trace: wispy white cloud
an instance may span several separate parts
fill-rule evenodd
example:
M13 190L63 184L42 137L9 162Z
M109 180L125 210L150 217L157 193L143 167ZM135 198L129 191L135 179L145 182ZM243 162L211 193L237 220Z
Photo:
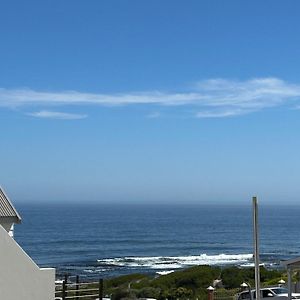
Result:
M184 105L190 103L194 103L200 101L201 95L197 93L185 92L187 93L166 93L158 91L133 93L113 94L104 94L84 93L76 91L50 92L42 92L29 89L8 90L2 88L0 91L0 106L11 107L15 107L27 105L80 105L84 104L89 105L99 105L114 106L119 105L142 104L178 105Z
M231 117L246 114L252 112L248 110L239 109L235 109L231 108L233 109L210 110L206 111L201 111L197 113L196 112L196 117L201 118L220 118Z
M44 110L36 112L28 113L28 115L39 118L57 119L66 120L74 120L83 119L87 117L87 115L82 114L64 113L66 112L51 111Z
M30 89L0 89L0 106L11 108L28 106L33 105L43 109L50 107L62 105L66 106L77 105L96 105L105 106L128 105L150 105L174 107L190 106L196 112L196 117L225 117L241 115L273 107L291 105L295 106L300 105L300 84L293 84L277 78L258 78L244 81L221 79L214 79L199 81L193 87L182 92L149 91L134 93L107 94L95 93L85 93L77 91L47 92L37 91Z

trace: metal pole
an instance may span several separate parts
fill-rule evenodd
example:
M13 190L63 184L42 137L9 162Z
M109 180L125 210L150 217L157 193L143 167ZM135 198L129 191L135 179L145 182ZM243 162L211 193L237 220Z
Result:
M259 242L258 223L258 211L257 198L253 197L253 228L254 248L254 253L255 273L255 282L256 296L256 300L260 300L260 282L259 255Z

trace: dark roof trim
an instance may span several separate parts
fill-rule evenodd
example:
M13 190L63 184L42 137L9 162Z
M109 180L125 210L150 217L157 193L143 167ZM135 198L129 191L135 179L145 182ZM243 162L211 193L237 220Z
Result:
M12 204L8 197L0 185L0 220L2 219L13 218L17 224L21 222L21 218L17 211Z
M281 262L281 265L288 267L298 267L299 269L300 265L300 257L298 257L284 261Z

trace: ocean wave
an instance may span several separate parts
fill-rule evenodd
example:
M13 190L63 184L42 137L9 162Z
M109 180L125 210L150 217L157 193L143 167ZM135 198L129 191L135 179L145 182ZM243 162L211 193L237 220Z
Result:
M166 275L170 274L174 272L174 270L171 270L167 271L157 271L156 274L161 275Z
M214 255L200 254L202 255L182 256L170 256L166 257L164 256L142 257L124 257L101 259L97 260L98 264L104 266L116 267L139 268L146 268L159 270L163 270L178 269L190 266L203 265L237 265L246 264L251 262L253 258L253 254L224 254Z
M255 267L255 264L250 262L251 263L246 263L239 265L244 268L248 268ZM265 263L260 263L259 266L264 267L265 265Z

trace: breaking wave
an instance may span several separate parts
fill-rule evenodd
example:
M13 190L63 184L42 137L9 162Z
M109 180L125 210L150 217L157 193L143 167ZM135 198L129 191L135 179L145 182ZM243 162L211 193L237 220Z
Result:
M239 265L246 264L252 262L253 258L253 254L236 254L238 255L224 254L214 255L200 254L202 255L184 256L170 256L166 257L162 256L144 257L127 257L113 258L101 259L97 260L99 265L103 266L112 267L140 268L154 269L159 270L165 270L185 268L186 267L200 265L209 265L213 266L216 265L220 266L229 265Z

